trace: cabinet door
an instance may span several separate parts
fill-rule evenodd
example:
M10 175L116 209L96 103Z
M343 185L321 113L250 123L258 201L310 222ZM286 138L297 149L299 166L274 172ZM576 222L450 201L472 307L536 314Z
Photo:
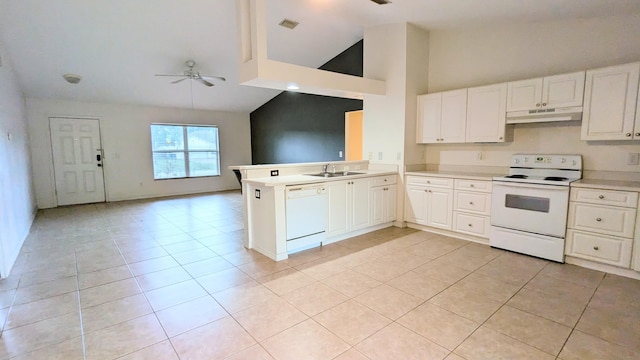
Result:
M382 186L371 187L371 225L375 225L383 223L385 220L385 205L386 187Z
M532 79L510 82L508 83L506 111L525 111L540 108L542 105L541 101L543 90L543 78L535 78L537 79Z
M581 140L631 140L633 136L637 94L640 71L640 62L586 71L585 93L581 136Z
M461 89L442 93L442 100L440 126L440 142L449 143L461 143L465 142L465 130L467 110L467 89Z
M350 181L350 193L350 204L351 209L350 220L350 230L354 230L366 227L370 225L370 188L368 179L358 179Z
M473 88L468 89L466 137L466 142L504 142L506 122L506 103L507 83Z
M405 221L420 224L426 224L426 214L427 190L425 187L408 185L406 190L405 209Z
M439 142L440 136L440 124L442 109L442 93L435 93L418 96L417 127L417 143L434 143Z
M575 73L546 77L544 79L542 98L542 107L551 108L579 106L583 105L584 88L585 84L585 71Z
M347 181L339 181L335 182L328 182L326 186L328 195L329 202L327 218L327 236L331 236L347 232L349 230L347 221L348 217L348 186Z
M453 194L451 189L445 189L429 188L427 206L427 219L428 217L427 225L450 230L452 229L452 222L453 210L452 212Z
M384 210L384 222L389 222L397 220L397 185L390 185L385 192L386 194L385 199Z

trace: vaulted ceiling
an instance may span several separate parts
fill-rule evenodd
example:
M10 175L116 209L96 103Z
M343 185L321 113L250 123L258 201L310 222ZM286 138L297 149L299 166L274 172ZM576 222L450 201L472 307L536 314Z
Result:
M233 111L252 111L276 95L278 91L238 85L237 42L235 0L0 0L0 36L26 97L101 102L139 104ZM410 22L428 30L463 28L501 23L547 21L569 18L585 18L640 13L640 0L392 0L392 4L378 5L368 0L266 0L268 8L268 50L270 59L316 68L362 38L364 28L389 23ZM209 88L191 80L170 85L172 79L157 77L153 74L180 74L185 69L184 62L193 58L197 63L196 68L204 75L224 76L228 79ZM69 85L61 76L66 73L75 73L84 77L79 85ZM301 24L292 31L277 25L284 18L297 21Z

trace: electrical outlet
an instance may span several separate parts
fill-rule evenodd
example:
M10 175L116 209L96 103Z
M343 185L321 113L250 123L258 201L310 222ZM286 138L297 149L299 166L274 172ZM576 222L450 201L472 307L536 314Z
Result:
M383 152L378 152L378 160L382 160L383 156Z
M639 165L640 163L640 153L628 153L627 164L628 165Z
M271 176L279 176L279 170L271 170L270 172Z

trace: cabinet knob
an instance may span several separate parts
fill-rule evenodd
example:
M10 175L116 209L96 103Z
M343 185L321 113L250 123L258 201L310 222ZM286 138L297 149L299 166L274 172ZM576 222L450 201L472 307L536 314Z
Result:
M499 137L499 140L503 140L503 137Z
M430 191L426 189L423 191L428 192Z
M599 247L598 246L594 246L593 249L597 251L599 250Z
M545 106L547 106L547 103L542 103L543 108Z
M536 107L540 107L542 105L540 103L536 103Z
M627 137L631 137L632 134L630 133L626 133L625 136Z
M597 222L601 222L603 220L599 217L597 218L596 219Z
M470 187L473 188L474 186L474 184L470 184Z
M473 202L469 202L470 205L474 205L474 203Z
M604 199L604 195L599 195L598 198L600 199Z
M468 227L473 227L473 225L472 224L468 224Z
M635 136L640 136L640 132L636 132L638 133L635 133Z
M387 182L387 179L384 179L385 182Z
M429 180L425 181L429 184L430 184L430 181Z

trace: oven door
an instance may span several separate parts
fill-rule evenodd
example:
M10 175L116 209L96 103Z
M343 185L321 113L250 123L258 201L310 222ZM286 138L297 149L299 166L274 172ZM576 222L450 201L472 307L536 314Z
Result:
M564 238L566 230L568 206L569 186L546 185L522 183L515 183L494 181L492 187L491 225L511 229L557 237Z

